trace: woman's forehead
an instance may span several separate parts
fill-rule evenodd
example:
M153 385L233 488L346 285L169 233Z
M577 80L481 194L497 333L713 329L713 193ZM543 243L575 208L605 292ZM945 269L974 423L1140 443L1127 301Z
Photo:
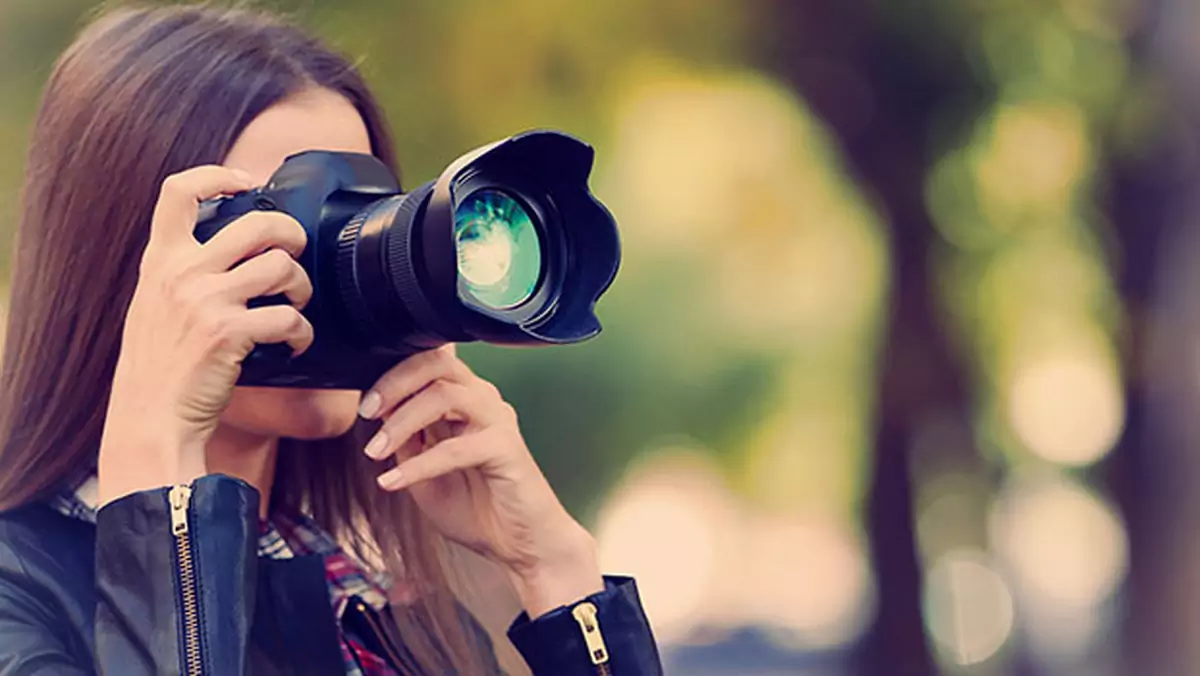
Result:
M225 166L248 172L256 181L264 184L288 156L309 150L322 150L363 153L368 154L372 152L369 134L363 119L349 100L332 90L314 88L288 98L270 107L249 124L234 144L224 162Z

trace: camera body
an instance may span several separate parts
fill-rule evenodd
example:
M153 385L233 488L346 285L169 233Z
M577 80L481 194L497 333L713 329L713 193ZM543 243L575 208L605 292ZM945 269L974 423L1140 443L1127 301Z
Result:
M364 389L392 365L416 351L369 345L355 334L339 292L336 265L338 241L344 226L358 211L385 198L402 194L397 180L387 168L369 155L312 151L290 157L265 186L226 199L203 204L195 236L203 244L225 226L253 211L281 211L295 218L307 232L308 243L298 261L309 274L313 287L313 296L303 312L316 329L312 346L304 353L293 358L287 344L259 345L243 361L240 383L269 386ZM251 300L251 306L288 303L285 297L273 296Z
M452 163L438 178L405 195L393 173L372 155L314 150L289 157L264 187L201 204L195 236L201 243L251 211L282 211L299 221L309 238L299 261L313 283L313 297L302 312L314 326L314 344L295 358L286 344L259 345L244 359L239 385L364 390L406 356L450 342L482 341L511 345L566 344L588 339L601 331L593 306L615 277L620 255L615 220L586 187L594 153L591 147L560 132L536 131L518 135L468 153ZM252 299L250 306L288 302L281 296Z

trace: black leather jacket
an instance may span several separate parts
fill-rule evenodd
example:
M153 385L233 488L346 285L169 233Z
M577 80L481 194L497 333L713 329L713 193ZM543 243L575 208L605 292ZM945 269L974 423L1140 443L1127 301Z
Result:
M323 560L317 555L276 561L256 556L259 494L245 482L223 476L206 476L193 483L190 496L164 488L127 496L100 509L95 526L63 515L46 505L31 505L0 515L0 676L78 676L97 673L118 676L201 674L206 676L286 674L331 676L346 673L338 641L338 626L328 597ZM633 580L607 577L605 591L531 621L523 615L509 628L509 637L537 675L561 676L638 676L662 674L659 656ZM383 613L365 617L349 610L340 620L358 635L355 625L387 620ZM400 662L402 646L386 646ZM480 641L488 640L475 623Z

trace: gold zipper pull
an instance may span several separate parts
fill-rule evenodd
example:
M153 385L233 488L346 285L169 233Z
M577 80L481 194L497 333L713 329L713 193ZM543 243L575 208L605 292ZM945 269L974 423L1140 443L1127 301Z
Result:
M171 488L169 496L171 510L172 530L173 534L177 536L187 534L188 528L187 512L190 502L192 490L190 486L181 484Z
M598 665L608 663L609 657L597 617L597 608L591 602L585 602L576 606L572 611L572 615L580 626L593 664Z

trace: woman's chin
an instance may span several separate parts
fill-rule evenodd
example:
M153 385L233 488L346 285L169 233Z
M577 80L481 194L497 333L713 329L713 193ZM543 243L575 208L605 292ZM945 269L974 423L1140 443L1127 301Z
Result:
M224 421L233 426L265 435L304 440L317 440L338 437L349 431L358 419L357 412L361 394L357 391L339 390L315 390L280 388L259 388L237 387L223 417Z
M350 431L358 418L353 412L349 416L333 417L323 417L313 416L302 420L298 419L288 421L276 431L277 436L300 440L320 440L338 437Z

